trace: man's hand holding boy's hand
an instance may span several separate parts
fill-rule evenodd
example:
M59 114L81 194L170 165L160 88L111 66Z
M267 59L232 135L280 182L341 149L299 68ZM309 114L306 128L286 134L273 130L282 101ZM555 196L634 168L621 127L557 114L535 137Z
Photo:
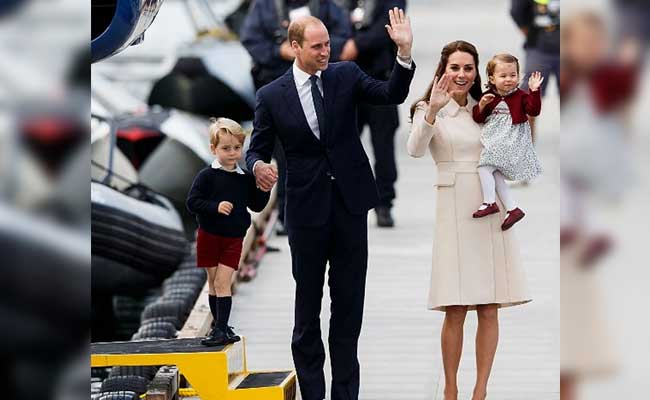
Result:
M271 190L273 186L277 181L278 177L277 166L259 161L255 164L253 173L256 179L256 184L262 191L267 192Z

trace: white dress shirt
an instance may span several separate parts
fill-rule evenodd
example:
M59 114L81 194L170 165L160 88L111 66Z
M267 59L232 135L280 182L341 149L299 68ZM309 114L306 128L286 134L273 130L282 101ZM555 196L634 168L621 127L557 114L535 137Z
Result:
M320 140L320 132L316 113L311 91L311 86L310 75L299 68L295 61L293 64L293 74L299 98L308 124L315 136ZM318 89L323 97L323 92L321 76L322 71L318 71L314 74L318 77Z
M235 169L233 170L229 170L224 167L219 161L216 157L210 166L214 169L221 169L228 172L236 173L241 174L245 174L245 173L238 164L235 164Z

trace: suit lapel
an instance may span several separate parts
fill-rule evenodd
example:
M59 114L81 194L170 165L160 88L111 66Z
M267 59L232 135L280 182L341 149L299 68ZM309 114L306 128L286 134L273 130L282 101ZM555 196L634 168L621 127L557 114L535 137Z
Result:
M282 86L284 90L283 97L286 103L288 109L294 118L302 129L302 131L310 136L312 140L318 143L318 140L312 131L306 119L305 114L300 101L294 79L292 70L290 67L283 79Z

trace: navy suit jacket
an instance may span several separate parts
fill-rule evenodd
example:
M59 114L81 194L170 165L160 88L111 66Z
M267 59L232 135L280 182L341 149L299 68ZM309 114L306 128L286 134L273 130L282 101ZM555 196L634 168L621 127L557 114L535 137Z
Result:
M367 75L353 62L330 63L321 76L323 85L326 128L325 140L319 140L310 129L300 102L291 68L282 76L259 90L257 94L253 134L246 158L248 168L252 171L254 163L259 160L270 163L276 135L280 140L286 156L287 165L286 186L286 223L289 228L301 226L318 226L326 223L330 213L332 184L338 185L347 209L352 214L364 214L378 203L378 194L371 168L359 137L357 123L357 104L364 103L379 105L400 104L406 99L415 69L415 63L409 71L396 62L389 81L375 80ZM331 180L327 174L333 174L335 181Z

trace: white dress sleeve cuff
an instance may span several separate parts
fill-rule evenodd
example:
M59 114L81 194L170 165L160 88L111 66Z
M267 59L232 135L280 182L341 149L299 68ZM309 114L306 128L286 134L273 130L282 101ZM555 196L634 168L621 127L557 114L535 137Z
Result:
M409 62L407 62L399 57L398 55L395 60L403 67L409 70L413 69L412 68L412 58L409 57L407 61Z
M254 163L251 173L255 176L256 176L255 173L255 169L258 164L258 163L263 162L262 160L258 160Z

